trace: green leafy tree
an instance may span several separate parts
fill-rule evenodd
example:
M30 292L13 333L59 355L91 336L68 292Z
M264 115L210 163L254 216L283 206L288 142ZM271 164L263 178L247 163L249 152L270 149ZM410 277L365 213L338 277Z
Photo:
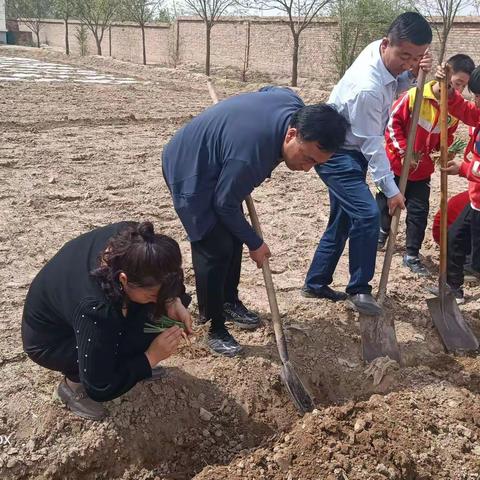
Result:
M84 24L81 24L77 29L75 33L75 36L77 40L79 48L80 56L84 56L88 55L88 33L87 29Z
M140 26L142 35L143 64L146 65L146 53L145 30L146 23L152 21L157 18L161 6L164 0L122 0L122 18L136 23Z
M391 23L398 15L406 10L406 6L391 0L336 0L332 7L332 16L336 18L338 23L338 30L334 37L332 51L336 73L340 79L360 52L371 42L384 37Z
M111 25L116 16L119 12L120 4L119 0L76 0L76 15L86 26L92 33L95 39L98 55L102 55L102 49L101 45L105 32Z

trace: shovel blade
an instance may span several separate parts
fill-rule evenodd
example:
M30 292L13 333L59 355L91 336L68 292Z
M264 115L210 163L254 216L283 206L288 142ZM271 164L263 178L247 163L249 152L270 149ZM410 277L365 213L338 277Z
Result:
M299 412L303 414L312 411L314 408L314 404L312 399L294 369L289 360L283 363L280 375L283 382L292 400Z
M447 351L453 353L457 352L460 353L477 350L479 346L478 340L465 321L462 315L454 297L450 292L441 297L437 297L426 300L434 324Z
M401 358L399 346L397 341L393 319L390 318L383 314L378 316L360 314L359 317L362 346L362 355L365 362L372 362L375 358L387 356L400 363Z

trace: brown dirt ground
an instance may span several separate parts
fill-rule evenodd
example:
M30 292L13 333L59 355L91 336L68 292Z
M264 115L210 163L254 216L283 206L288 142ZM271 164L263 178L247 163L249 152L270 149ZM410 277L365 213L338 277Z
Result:
M160 154L164 144L179 126L210 104L203 76L189 71L137 66L103 58L68 58L58 53L31 49L0 48L0 55L23 56L80 65L151 81L130 86L14 83L0 83L0 174L2 187L0 193L0 386L0 478L9 479L242 479L443 479L455 480L480 478L480 381L478 357L447 356L429 322L424 284L400 266L404 237L402 228L398 253L394 256L388 312L394 317L404 360L402 367L390 370L376 387L366 373L360 354L360 340L356 316L343 305L302 298L299 291L313 251L328 219L328 195L316 174L292 173L281 167L254 194L265 237L273 252L274 281L294 363L315 399L317 410L300 418L279 380L279 364L262 276L245 257L241 285L241 298L262 315L264 327L252 333L234 332L247 351L241 359L213 358L198 342L167 361L169 377L156 383L139 384L122 398L108 404L110 418L100 423L78 420L51 398L60 376L36 366L21 352L20 323L24 298L31 278L64 242L87 230L116 220L151 219L161 231L178 239L184 254L188 290L194 291L189 246L160 174ZM480 336L479 285L468 285L469 302L461 309L476 333ZM220 97L257 87L219 78L216 85ZM428 233L423 250L427 264L435 271L439 254ZM333 285L343 289L348 279L348 255L343 255ZM327 94L307 84L300 91L307 101L324 100ZM432 213L439 205L438 177L434 177L432 193ZM462 179L451 180L452 195L466 187ZM381 269L382 253L376 270ZM3 440L10 435L10 445Z

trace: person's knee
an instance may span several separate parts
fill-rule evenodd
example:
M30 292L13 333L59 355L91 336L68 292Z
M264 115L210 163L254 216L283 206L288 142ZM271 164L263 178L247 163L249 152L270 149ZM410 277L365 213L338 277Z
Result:
M376 203L372 202L371 204L366 206L359 211L357 215L355 215L353 223L357 228L363 228L369 230L374 230L378 231L380 227L380 214Z

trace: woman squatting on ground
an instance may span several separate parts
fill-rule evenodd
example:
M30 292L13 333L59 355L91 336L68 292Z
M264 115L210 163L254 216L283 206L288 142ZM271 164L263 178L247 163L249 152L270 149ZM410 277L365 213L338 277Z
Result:
M176 241L167 236L155 233L152 223L121 222L96 229L70 241L43 267L32 282L25 303L22 324L22 337L24 350L35 363L50 370L62 372L64 378L57 387L58 396L72 412L84 418L98 420L106 416L107 412L101 402L109 401L124 394L141 380L162 376L161 369L154 367L161 361L174 354L182 337L183 329L173 325L161 334L144 333L144 324L163 314L184 324L187 333L191 333L191 317L187 309L190 298L184 290L181 252Z

